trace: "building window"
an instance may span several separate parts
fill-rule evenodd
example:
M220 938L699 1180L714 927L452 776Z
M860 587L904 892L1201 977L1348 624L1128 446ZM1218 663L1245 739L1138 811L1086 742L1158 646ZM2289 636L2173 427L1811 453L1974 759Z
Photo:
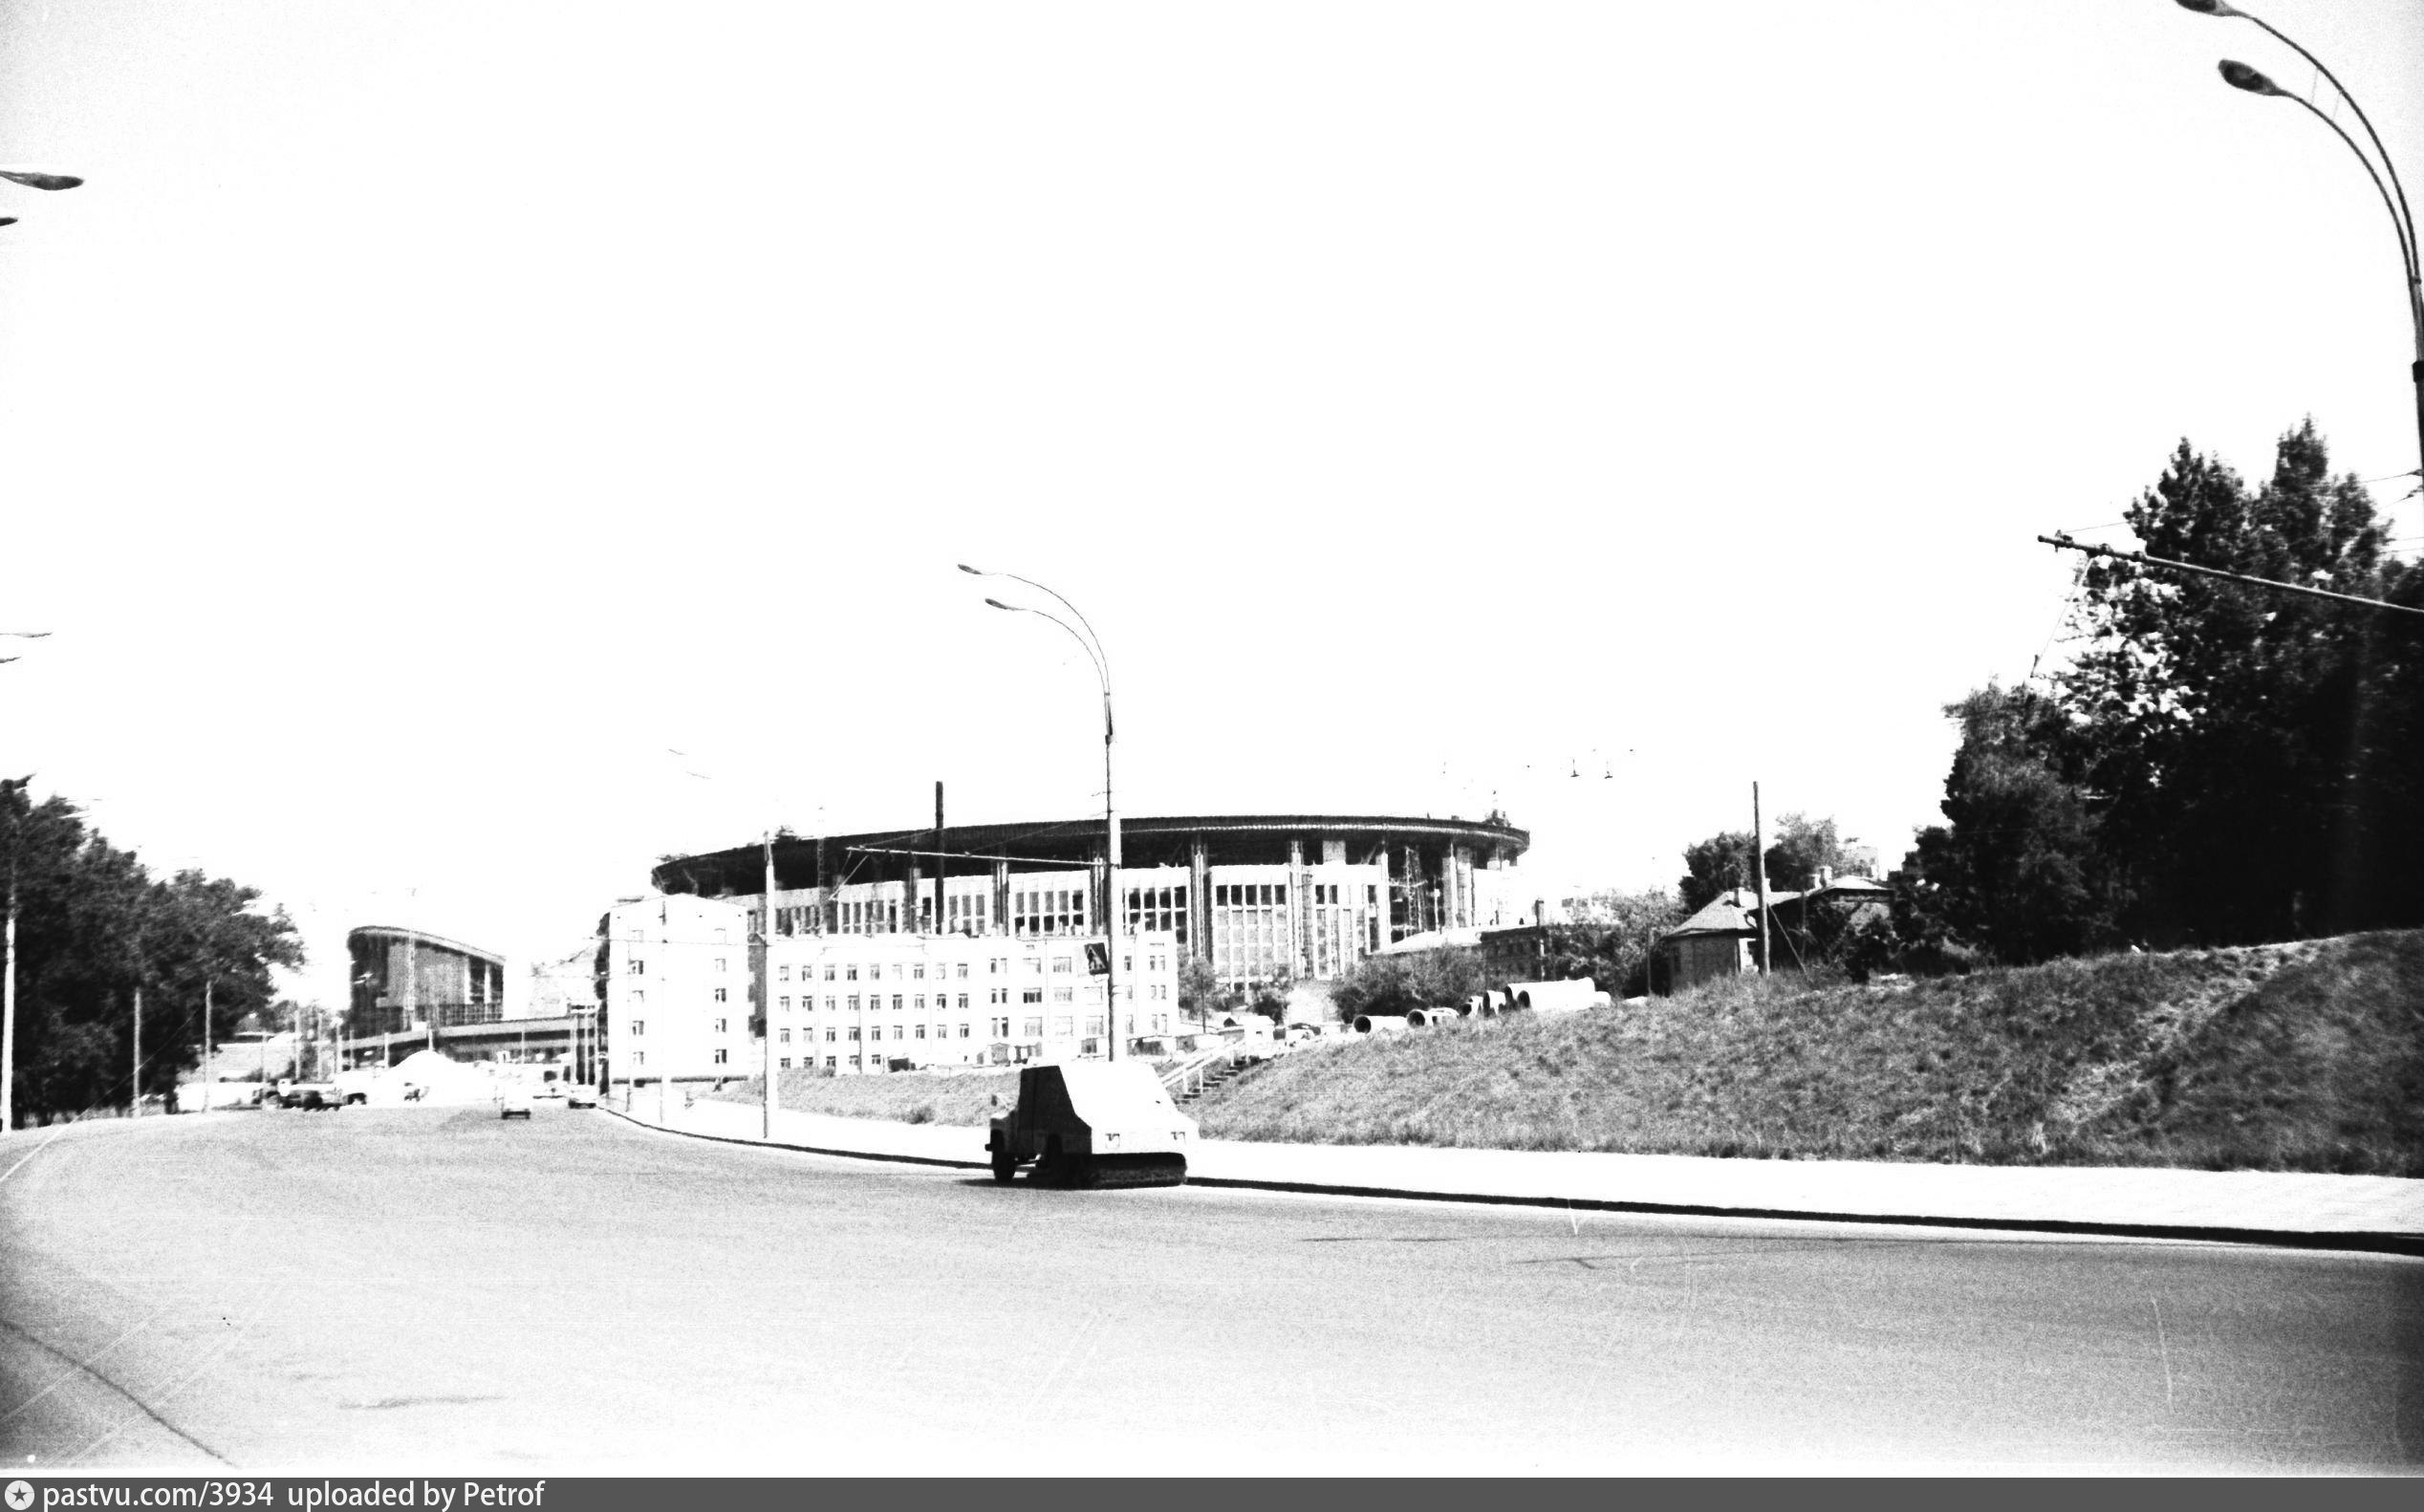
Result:
M722 1048L718 1048L713 1052L713 1063L719 1065L727 1064L727 1051Z
M913 980L924 981L926 971L925 963L920 962L913 964L910 974Z
M1043 990L1039 987L1023 989L1020 997L1023 1004L1040 1004L1043 1000Z
M969 994L962 993L957 996L957 1006L959 1010L964 1012L969 1008ZM937 1005L941 1007L940 999Z
M969 965L966 961L956 962L956 970L955 974L958 979L964 980L969 976Z
M1062 1038L1070 1037L1072 1032L1072 1016L1061 1015L1052 1018L1052 1032L1055 1037Z
M630 1007L637 1008L644 1004L644 990L634 989L628 993L627 1003Z
M1097 1036L1104 1032L1104 1018L1097 1016L1088 1016L1085 1021L1086 1026L1084 1032L1091 1036Z
M915 1026L916 1031L913 1037L919 1040L926 1039L926 1026L921 1023Z
M1024 1020L1025 1039L1037 1040L1043 1038L1045 1020L1040 1017L1030 1017Z
M826 1043L833 1043L836 1041L838 1032L835 1027L829 1026L824 1030Z
M627 975L640 976L645 974L645 963L643 959L634 957L627 961Z
M835 981L836 966L832 963L826 963L823 975L825 981Z
M913 1011L921 1013L925 1010L926 1003L924 994L920 994L915 996L913 1003Z
M719 1018L713 1021L713 1031L719 1034L728 1032L727 1027L728 1020L725 1018Z
M713 960L713 971L717 973L725 973L727 969L727 958L718 957Z
M1056 1003L1068 1003L1073 1001L1074 988L1070 986L1057 986L1052 989L1052 1001Z
M828 1055L825 1059L825 1069L837 1069L837 1056Z
M958 1037L964 1040L971 1038L972 1025L967 1022L962 1022L958 1026Z
M791 1057L785 1056L780 1058L779 1065L781 1069L791 1069L792 1063Z
M892 996L891 1004L893 1011L898 1012L902 1011L904 1000L901 995L896 994Z
M727 1002L727 989L720 986L713 989L713 1001L720 1004Z
M791 1006L791 999L788 996L783 996L778 1000L780 1011L789 1012Z
M636 1037L644 1035L645 1029L644 1022L639 1020L632 1020L629 1026L629 1033Z
M1065 956L1051 958L1050 969L1053 974L1069 974L1072 968L1072 959Z
M791 1030L787 1027L779 1031L779 1043L787 1045L791 1042Z
M644 1051L635 1049L632 1053L632 1061L635 1067L645 1065L645 1056Z
M858 981L859 969L858 964L853 963L846 966L845 971L845 979L851 981ZM830 979L830 967L829 969L829 981Z
M785 964L777 967L777 981L788 983L790 979L790 965Z

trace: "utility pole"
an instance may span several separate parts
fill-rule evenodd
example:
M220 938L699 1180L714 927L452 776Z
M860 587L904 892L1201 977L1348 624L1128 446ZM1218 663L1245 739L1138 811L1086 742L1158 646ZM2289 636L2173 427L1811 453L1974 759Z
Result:
M1763 976L1770 971L1769 905L1767 882L1764 868L1764 841L1759 785L1756 781L1752 784L1754 822L1752 866L1754 871L1760 923L1759 945L1759 969Z
M132 1089L130 1096L130 1118L139 1118L141 1113L142 1058L141 1037L142 1002L142 989L139 981L133 991L132 1026Z
M212 1065L212 1026L211 1021L214 1004L214 983L206 977L206 983L204 1026L205 1052L203 1060L203 1112L211 1112L211 1096L215 1069Z
M18 898L14 850L11 846L5 928L5 975L0 975L0 1137L13 1130L13 1048L16 987L16 943Z
M762 1137L772 1140L778 1101L776 1079L774 1000L770 989L773 976L772 955L776 880L771 830L767 831L764 842L765 885L761 915L763 940L762 965L759 974L759 989L764 1018L762 1040L764 1091Z

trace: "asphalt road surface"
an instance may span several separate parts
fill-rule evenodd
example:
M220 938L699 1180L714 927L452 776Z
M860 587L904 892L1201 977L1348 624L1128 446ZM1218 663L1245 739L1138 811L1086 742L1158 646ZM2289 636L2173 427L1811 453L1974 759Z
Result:
M2176 1242L2060 1240L1900 1228L1665 1219L1192 1188L1096 1194L993 1184L985 1175L715 1145L544 1105L532 1121L501 1122L487 1108L235 1113L23 1132L0 1141L0 1448L12 1465L339 1473L1576 1472L1821 1468L2413 1470L2424 1455L2424 1262Z

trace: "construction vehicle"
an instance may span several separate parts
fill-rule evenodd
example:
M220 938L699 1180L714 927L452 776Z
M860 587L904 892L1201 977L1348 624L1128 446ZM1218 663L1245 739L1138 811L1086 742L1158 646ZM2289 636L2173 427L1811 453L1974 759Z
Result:
M1097 1188L1174 1186L1185 1181L1187 1152L1197 1140L1197 1124L1179 1111L1150 1067L1140 1060L1028 1066L1021 1069L1017 1103L1007 1114L992 1119L988 1145L994 1179L1008 1183L1021 1164L1035 1163L1031 1179L1047 1184Z

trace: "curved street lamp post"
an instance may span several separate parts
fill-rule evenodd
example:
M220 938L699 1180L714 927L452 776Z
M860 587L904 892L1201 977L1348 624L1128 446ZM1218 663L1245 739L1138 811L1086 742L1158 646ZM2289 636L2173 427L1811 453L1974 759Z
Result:
M2415 387L2420 487L2424 487L2424 251L2420 251L2414 220L2391 157L2358 101L2318 57L2269 23L2222 0L2175 0L2184 9L2213 17L2247 19L2305 58L2348 106L2380 161L2379 166L2337 120L2301 94L2282 88L2259 70L2232 59L2220 62L2218 69L2226 83L2246 93L2292 98L2338 136L2363 164L2391 215L2397 239L2414 348L2411 375Z
M1122 1035L1118 992L1121 908L1117 873L1121 864L1121 847L1113 791L1113 755L1115 736L1111 684L1106 655L1089 621L1064 595L1045 585L1014 573L988 572L959 563L959 570L972 575L1008 578L1047 594L1069 610L1084 632L1050 612L986 597L985 603L1000 611L1036 615L1059 626L1080 644L1097 674L1102 702L1104 756L1105 866L1102 895L1106 946L1104 1047L1106 1061L1119 1060Z

